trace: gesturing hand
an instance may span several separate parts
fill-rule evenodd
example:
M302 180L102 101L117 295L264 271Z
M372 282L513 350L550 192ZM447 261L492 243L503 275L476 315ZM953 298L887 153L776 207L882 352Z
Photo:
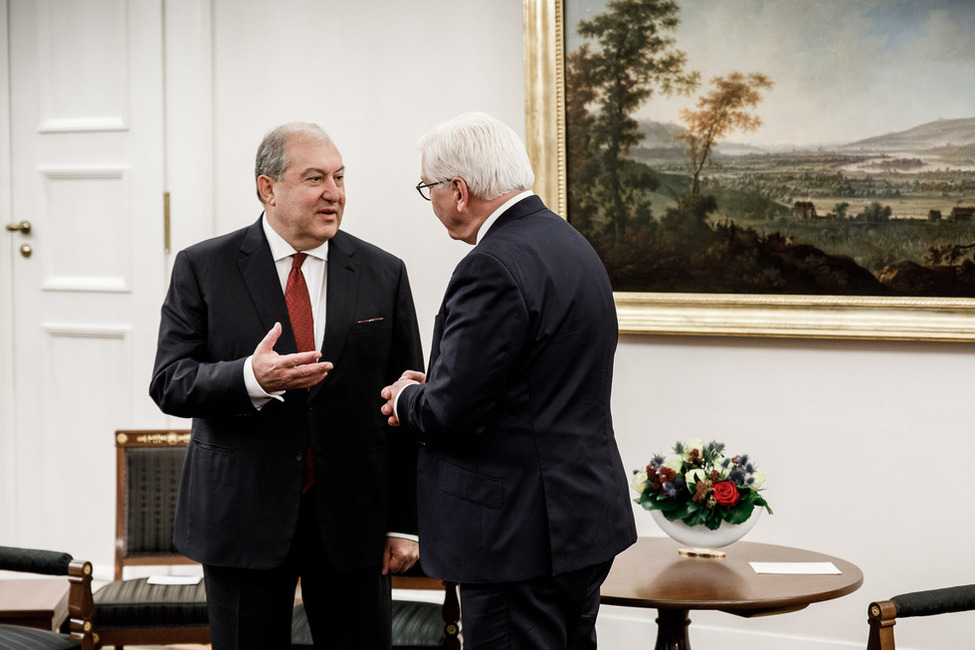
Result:
M274 351L274 346L282 332L282 326L278 321L255 349L252 360L254 375L262 389L269 393L294 389L309 388L322 381L333 368L333 363L325 361L319 362L320 352L312 351L281 355Z

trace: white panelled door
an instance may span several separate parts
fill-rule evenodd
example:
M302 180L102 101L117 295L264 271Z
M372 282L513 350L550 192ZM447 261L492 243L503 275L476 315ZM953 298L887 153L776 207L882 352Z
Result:
M165 420L147 396L159 311L167 278L163 242L164 134L162 0L6 0L10 120L10 227L1 234L10 239L10 273L1 280L12 284L12 358L0 358L1 364L12 364L14 417L1 449L17 459L0 461L0 471L13 471L15 494L0 501L8 510L0 520L0 540L21 545L55 548L95 562L111 562L114 539L114 480L113 431L118 428L164 426Z

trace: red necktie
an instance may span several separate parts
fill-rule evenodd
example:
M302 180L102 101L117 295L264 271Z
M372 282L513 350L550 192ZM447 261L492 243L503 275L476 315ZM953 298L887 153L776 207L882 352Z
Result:
M315 350L314 326L310 299L308 289L301 268L307 254L298 252L293 255L293 264L289 274L285 291L285 296L289 313L289 317L297 346L299 352L311 351ZM302 493L306 493L312 486L314 480L312 450L309 440L306 450L305 461L305 475Z
M293 264L288 277L285 294L290 320L299 352L311 351L315 350L314 327L311 304L307 287L303 274L300 269L308 254L302 253L295 253L293 257Z

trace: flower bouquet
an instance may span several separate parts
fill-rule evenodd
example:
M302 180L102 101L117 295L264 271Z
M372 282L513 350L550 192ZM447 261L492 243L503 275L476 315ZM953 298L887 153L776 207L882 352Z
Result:
M715 441L705 444L700 439L692 439L685 443L677 442L670 456L655 455L644 471L635 471L631 486L640 496L634 501L648 511L657 510L669 521L678 520L689 526L704 526L710 530L717 530L723 521L736 525L748 521L755 507L763 507L772 515L769 505L759 492L765 480L764 473L745 455L729 457L724 454L725 444Z

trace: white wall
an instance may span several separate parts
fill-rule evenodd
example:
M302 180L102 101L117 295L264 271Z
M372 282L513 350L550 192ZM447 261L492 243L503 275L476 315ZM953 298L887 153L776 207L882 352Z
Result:
M418 2L291 0L271 5L254 0L214 0L214 183L217 230L223 232L254 222L261 210L253 189L253 157L263 133L279 123L294 120L314 121L329 131L342 153L347 169L347 204L342 228L391 251L407 261L423 332L429 332L451 269L466 251L466 245L450 241L429 206L414 190L420 174L417 140L428 128L466 110L484 110L523 131L524 111L521 0L426 0Z
M715 438L728 442L731 451L746 451L763 467L768 477L766 494L776 514L762 519L746 540L802 547L838 556L857 564L865 574L863 588L851 595L786 615L744 621L722 613L692 613L692 644L698 624L773 635L766 645L759 636L726 648L815 648L793 638L788 644L776 643L777 635L865 643L868 602L911 590L975 582L975 560L966 549L974 531L970 514L973 489L965 468L975 449L966 412L971 393L968 372L975 360L971 345L625 336L618 350L614 398L616 429L626 466L636 468L654 451L666 451L674 439L690 437ZM897 626L898 648L955 648L971 627L972 617L958 614L938 619L908 619ZM656 534L655 526L645 513L637 513L641 534Z

